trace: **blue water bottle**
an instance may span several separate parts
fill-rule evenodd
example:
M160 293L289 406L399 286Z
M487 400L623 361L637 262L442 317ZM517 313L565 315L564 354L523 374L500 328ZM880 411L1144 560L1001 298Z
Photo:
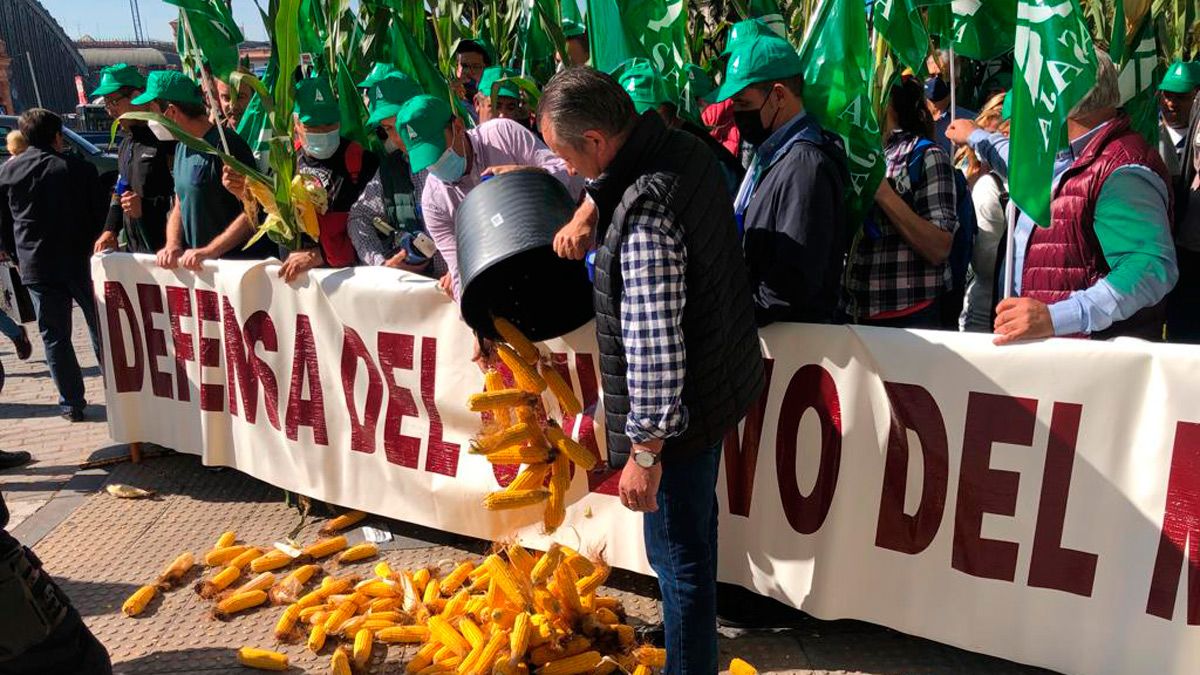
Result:
M124 195L130 188L129 182L123 175L119 175L114 188L114 193L119 196Z

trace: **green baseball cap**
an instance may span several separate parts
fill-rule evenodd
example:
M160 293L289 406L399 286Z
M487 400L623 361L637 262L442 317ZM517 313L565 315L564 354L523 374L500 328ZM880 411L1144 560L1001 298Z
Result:
M712 79L704 69L695 64L686 64L683 68L683 77L687 93L694 99L707 99L713 92L717 88Z
M758 37L757 39L741 41L732 52L726 69L724 82L717 91L713 99L714 103L725 101L740 92L751 84L794 77L803 73L803 65L799 56L790 43L772 34Z
M768 37L780 38L779 34L774 31L767 23L757 18L751 18L736 23L731 26L726 37L726 44L721 56L728 56L742 43L761 37Z
M101 78L99 86L91 93L91 97L104 96L118 91L123 87L132 87L139 90L145 90L147 85L147 79L133 66L121 63L104 68L101 72Z
M300 122L306 126L318 126L338 123L340 119L340 112L336 98L326 78L319 76L301 80L295 84L295 111Z
M383 79L393 74L402 73L396 67L389 63L383 62L376 62L367 77L356 85L359 88L369 88L373 86Z
M649 60L644 58L632 58L623 62L614 69L612 74L633 101L635 109L639 115L651 110L656 110L660 105L673 101L668 93L666 84Z
M482 74L478 86L478 91L487 95L491 94L493 86L500 80L519 76L515 70L494 66L485 69ZM520 99L520 90L512 81L499 83L496 92L496 96L501 96Z
M204 100L200 87L180 71L161 70L152 72L147 79L145 92L131 101L136 105L143 105L157 100L165 102L183 103L197 105L204 105Z
M453 117L450 107L445 101L432 96L420 95L406 102L396 115L396 125L407 151L411 169L414 173L420 172L437 162L446 149L445 129Z
M1159 87L1161 91L1184 94L1190 93L1200 86L1200 63L1175 61L1168 69Z
M370 113L368 120L368 126L377 126L384 120L394 116L398 113L405 103L423 93L418 83L414 80L401 72L397 71L381 79L368 89L368 105Z
M564 18L562 21L562 30L565 38L570 38L584 36L588 32L585 24L574 19Z

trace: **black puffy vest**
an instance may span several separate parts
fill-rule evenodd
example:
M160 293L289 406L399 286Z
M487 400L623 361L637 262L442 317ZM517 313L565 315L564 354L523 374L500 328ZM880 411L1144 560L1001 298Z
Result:
M668 130L654 110L643 115L603 175L588 188L599 209L594 293L609 463L614 469L624 466L632 447L624 429L630 408L626 378L627 367L620 320L623 285L620 266L626 213L647 195L667 206L677 227L683 228L687 260L686 285L687 300L682 323L686 352L686 374L682 398L690 419L685 433L667 440L664 450L674 456L714 445L741 420L760 394L765 377L747 272L737 237L731 199L717 160L703 142L684 132Z

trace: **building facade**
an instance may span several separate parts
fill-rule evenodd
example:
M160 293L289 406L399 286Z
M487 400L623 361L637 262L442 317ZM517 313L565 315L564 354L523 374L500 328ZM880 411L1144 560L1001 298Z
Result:
M38 0L0 0L0 39L5 43L9 59L7 83L12 105L10 112L20 112L39 105L61 113L73 112L78 102L75 77L83 77L85 88L93 85L84 60L78 50L59 25Z
M9 115L14 109L11 93L10 78L10 69L12 61L11 57L8 55L6 46L4 42L0 39L0 110Z

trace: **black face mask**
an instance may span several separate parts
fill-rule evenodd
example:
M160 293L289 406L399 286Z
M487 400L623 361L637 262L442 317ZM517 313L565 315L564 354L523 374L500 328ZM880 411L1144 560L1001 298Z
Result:
M762 110L766 102L756 110L734 111L734 123L739 132L742 139L757 148L771 136L772 130L762 122ZM771 121L772 127L778 114L778 107Z

